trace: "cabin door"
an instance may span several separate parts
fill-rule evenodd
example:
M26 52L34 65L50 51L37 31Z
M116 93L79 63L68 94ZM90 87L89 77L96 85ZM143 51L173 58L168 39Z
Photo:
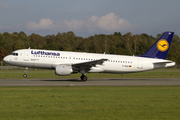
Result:
M23 60L25 61L29 61L29 49L28 49L24 51L24 56Z

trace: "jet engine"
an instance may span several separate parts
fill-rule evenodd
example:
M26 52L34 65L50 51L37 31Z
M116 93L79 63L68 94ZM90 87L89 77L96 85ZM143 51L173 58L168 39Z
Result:
M60 65L56 66L55 70L55 74L60 76L64 76L69 75L73 72L72 67L71 65Z

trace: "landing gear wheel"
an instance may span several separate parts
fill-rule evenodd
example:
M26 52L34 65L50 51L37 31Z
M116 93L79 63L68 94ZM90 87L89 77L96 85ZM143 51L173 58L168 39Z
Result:
M27 76L27 74L24 74L23 77L26 78Z
M87 76L82 75L81 78L82 81L87 81Z
M28 66L27 68L26 66L25 70L25 74L23 76L25 79L27 76Z

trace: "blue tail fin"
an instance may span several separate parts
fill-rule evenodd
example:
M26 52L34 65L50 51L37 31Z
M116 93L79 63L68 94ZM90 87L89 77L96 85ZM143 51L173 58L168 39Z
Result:
M144 54L139 57L142 57L157 58L162 59L166 59L171 43L174 33L175 32L166 32L155 42L157 43L154 43L148 51Z

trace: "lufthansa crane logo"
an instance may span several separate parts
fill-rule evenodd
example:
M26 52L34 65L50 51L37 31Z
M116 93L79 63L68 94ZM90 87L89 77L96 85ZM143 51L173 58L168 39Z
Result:
M162 39L158 41L157 46L157 47L159 51L164 52L169 48L169 44L167 40L163 39Z

